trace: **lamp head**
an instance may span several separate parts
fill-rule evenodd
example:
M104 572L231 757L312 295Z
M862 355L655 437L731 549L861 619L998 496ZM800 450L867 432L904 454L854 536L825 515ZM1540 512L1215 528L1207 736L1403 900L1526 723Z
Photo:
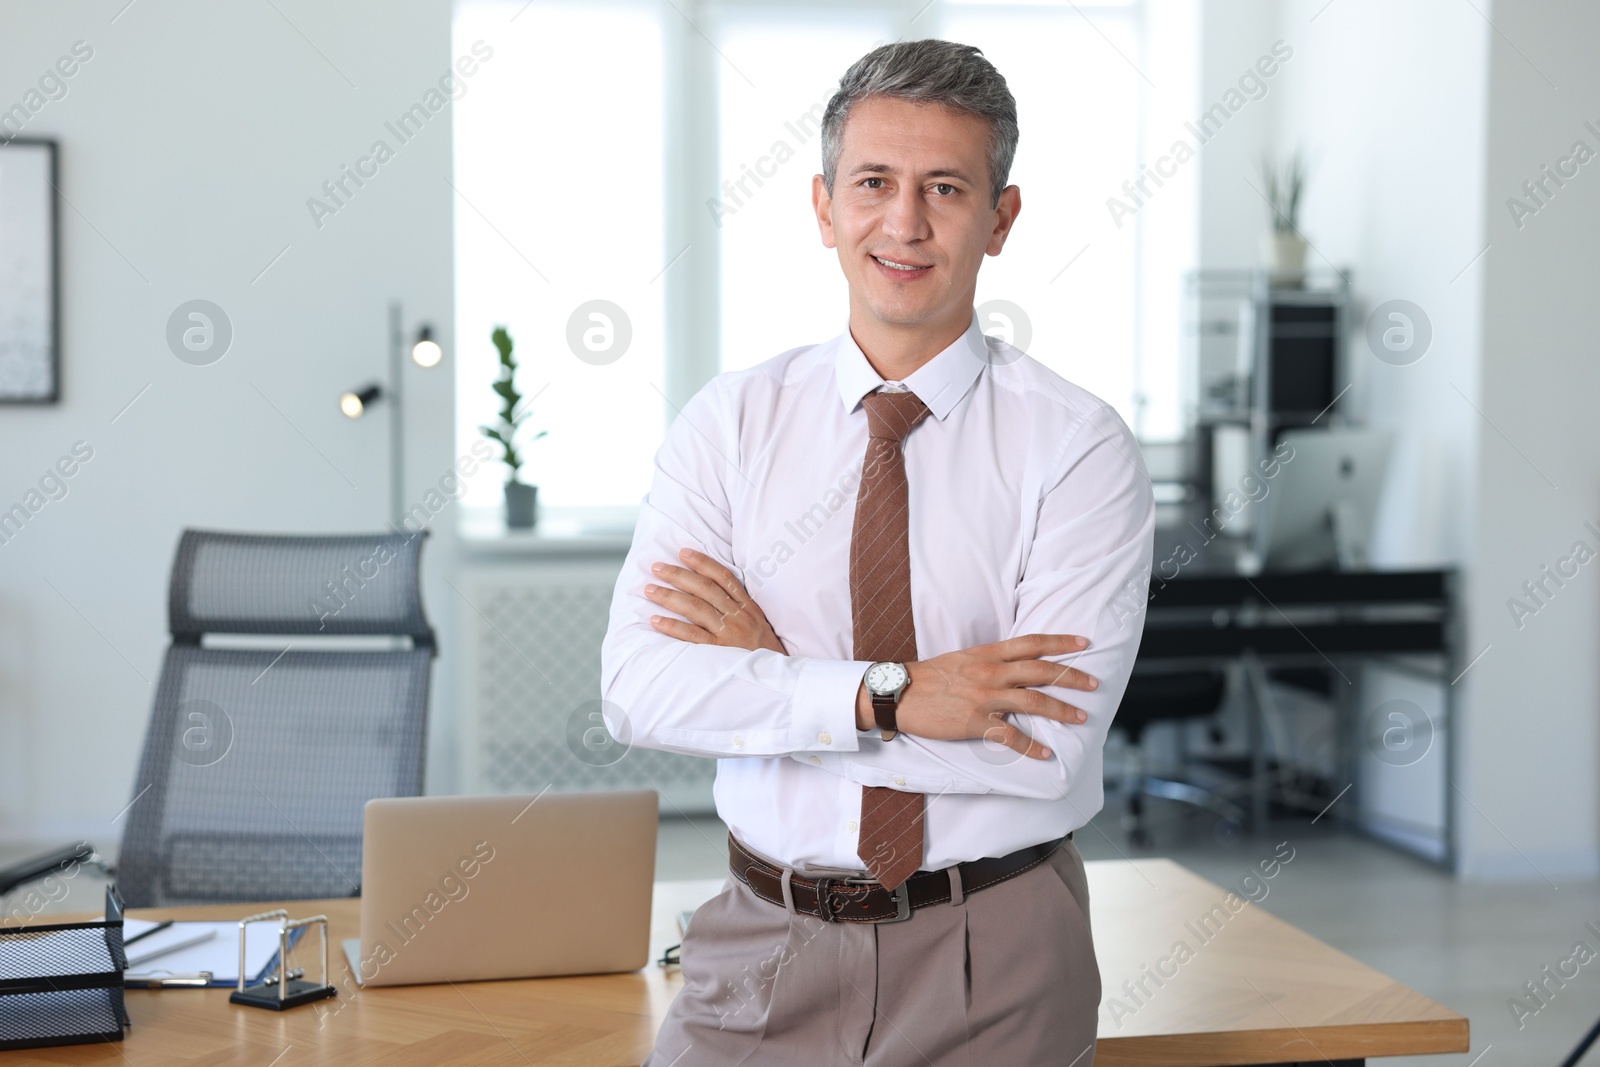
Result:
M424 325L419 330L418 338L412 349L411 354L413 360L419 367L430 368L437 365L442 360L442 350L439 344L432 339L431 327Z
M341 412L347 417L353 419L359 418L364 414L366 407L381 397L382 393L381 388L374 383L356 391L347 392L341 396L339 403Z

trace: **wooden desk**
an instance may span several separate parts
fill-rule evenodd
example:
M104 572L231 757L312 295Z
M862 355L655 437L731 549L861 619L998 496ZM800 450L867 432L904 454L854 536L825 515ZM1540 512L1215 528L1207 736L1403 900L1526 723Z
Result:
M1092 918L1104 989L1096 1067L1197 1067L1201 1065L1357 1062L1364 1057L1467 1052L1469 1021L1249 904L1229 915L1226 892L1167 859L1088 863ZM178 1067L221 1064L419 1067L450 1063L497 1067L605 1067L640 1063L682 979L655 965L627 975L359 989L336 946L330 957L340 996L281 1014L228 1004L226 990L128 991L126 999L133 1026L122 1043L0 1053L0 1067L27 1064L113 1064L125 1067ZM653 956L677 937L672 915L716 890L716 883L665 883L658 887ZM358 900L286 903L292 916L326 912L333 941L358 935ZM130 916L230 919L277 905L256 905L133 911ZM1111 997L1133 1006L1122 983L1141 979L1147 967L1177 973L1158 988L1147 977L1140 1005L1112 1020ZM1213 917L1203 942L1190 927L1221 904L1227 919ZM1194 953L1185 963L1163 963L1181 939Z

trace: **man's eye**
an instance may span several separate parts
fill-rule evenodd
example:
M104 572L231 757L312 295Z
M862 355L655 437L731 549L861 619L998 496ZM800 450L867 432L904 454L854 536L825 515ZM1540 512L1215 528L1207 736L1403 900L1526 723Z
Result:
M875 189L880 187L878 185L874 185L870 183L878 183L883 181L883 179L876 177L871 177L864 180L862 184L867 187Z
M952 195L956 190L954 186L948 183L938 183L933 188L942 196Z

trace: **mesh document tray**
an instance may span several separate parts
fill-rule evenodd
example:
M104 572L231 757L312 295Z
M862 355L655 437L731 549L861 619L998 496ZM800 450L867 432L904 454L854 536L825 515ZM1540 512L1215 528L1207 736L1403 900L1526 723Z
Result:
M0 926L0 1050L120 1040L129 1021L123 1003L123 984L126 960L123 944L123 903L114 885L106 889L106 918L102 921L8 927Z

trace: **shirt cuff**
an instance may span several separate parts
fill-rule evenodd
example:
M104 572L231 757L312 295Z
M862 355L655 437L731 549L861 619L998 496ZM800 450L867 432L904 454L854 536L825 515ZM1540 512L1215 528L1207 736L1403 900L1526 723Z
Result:
M811 659L803 667L796 682L791 707L793 728L806 742L796 749L823 752L858 751L861 734L856 726L856 700L863 677L872 662Z

